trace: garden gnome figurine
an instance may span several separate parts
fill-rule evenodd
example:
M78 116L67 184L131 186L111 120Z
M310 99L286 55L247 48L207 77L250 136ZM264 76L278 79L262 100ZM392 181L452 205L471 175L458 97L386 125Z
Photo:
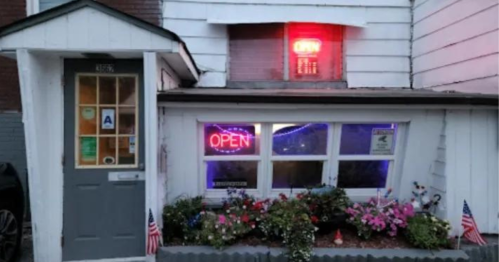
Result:
M339 245L343 244L343 241L342 236L339 229L336 232L334 239L334 243L337 245Z

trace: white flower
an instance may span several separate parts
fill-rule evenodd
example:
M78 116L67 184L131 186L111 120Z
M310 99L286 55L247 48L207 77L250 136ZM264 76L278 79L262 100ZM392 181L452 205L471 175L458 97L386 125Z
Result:
M222 234L225 234L226 230L227 229L222 229Z
M226 212L229 213L230 213L230 210L228 208Z
M233 231L233 234L237 234L237 232L235 231Z
M254 223L253 225L252 223L251 228L253 228L254 230L255 226Z
M240 224L242 222L239 220L237 220L237 224Z
M244 206L241 208L246 209L246 205L242 205Z
M205 215L205 211L201 211L200 213L201 215Z
M212 234L211 236L210 234L208 237L209 240L212 240L213 238Z
M219 225L215 225L215 228L218 229Z

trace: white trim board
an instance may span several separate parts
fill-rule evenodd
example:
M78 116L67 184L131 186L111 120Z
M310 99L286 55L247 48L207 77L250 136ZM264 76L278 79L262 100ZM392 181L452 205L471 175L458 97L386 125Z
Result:
M66 262L145 262L147 258L143 257L126 257L124 258L114 258L106 259L88 260L79 260L63 261Z

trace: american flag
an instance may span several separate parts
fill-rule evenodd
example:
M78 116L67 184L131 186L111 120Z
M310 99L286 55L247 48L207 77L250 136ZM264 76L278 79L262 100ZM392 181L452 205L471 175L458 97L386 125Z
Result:
M149 210L148 229L147 250L147 255L152 255L156 254L158 247L159 247L161 235L153 216L151 209Z
M464 237L470 241L481 246L486 244L485 240L481 235L476 224L470 209L465 199L464 201L463 214L462 221L462 225L464 228Z

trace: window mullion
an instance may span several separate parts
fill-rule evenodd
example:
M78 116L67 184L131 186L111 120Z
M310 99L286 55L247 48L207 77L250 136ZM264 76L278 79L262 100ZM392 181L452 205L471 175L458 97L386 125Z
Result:
M288 24L285 23L284 26L284 33L283 42L284 46L283 51L284 49L283 60L283 64L284 62L283 69L283 77L284 81L289 81L289 36L288 32L289 32L288 28Z
M328 185L334 185L334 179L333 181L334 176L332 172L333 169L331 165L332 160L333 156L332 151L335 143L333 143L334 135L334 125L332 124L328 124L327 139L327 145L326 150L327 156L323 166L324 166L322 181L322 183L324 183Z
M333 123L332 125L331 123L332 131L332 135L331 144L332 142L331 151L331 157L330 164L331 172L330 170L331 181L331 185L336 186L337 186L338 175L339 163L339 154L341 139L341 123Z
M261 192L263 197L268 198L272 188L272 165L271 161L272 147L272 133L271 128L272 124L266 123L262 123L261 136L262 147L261 154L262 159L261 164L261 168L262 172L258 175L261 182L259 184L259 189Z

